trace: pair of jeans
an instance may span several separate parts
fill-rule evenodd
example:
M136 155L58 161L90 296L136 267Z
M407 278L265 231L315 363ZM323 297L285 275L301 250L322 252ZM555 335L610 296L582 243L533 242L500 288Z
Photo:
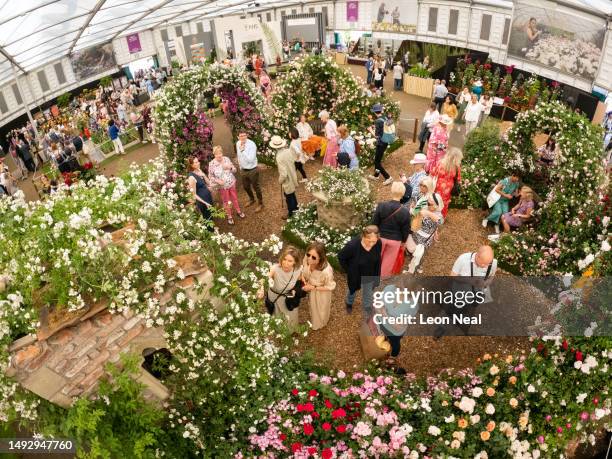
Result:
M397 90L401 90L402 88L401 89L402 84L402 80L400 79L394 79L394 89Z
M293 214L298 208L298 204L295 192L289 194L285 193L284 193L288 209L288 215L290 218Z
M374 176L377 177L382 174L386 181L390 176L384 168L382 164L382 160L385 152L388 146L386 143L379 141L376 146L375 156L374 161L374 165L375 171Z
M367 82L368 86L372 83L373 73L373 71L371 70L367 70Z
M371 282L361 283L362 301L362 308L365 314L368 316L372 313L373 295L374 284ZM355 298L357 294L357 291L353 291L347 290L347 293L345 301L347 305L353 305Z
M249 170L242 170L241 172L243 188L249 197L250 202L255 202L255 195L257 198L259 205L263 205L263 201L261 189L259 182L259 173L257 168Z

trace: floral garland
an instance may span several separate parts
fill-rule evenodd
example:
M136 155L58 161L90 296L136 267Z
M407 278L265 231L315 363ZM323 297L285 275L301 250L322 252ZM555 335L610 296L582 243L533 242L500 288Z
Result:
M536 189L541 180L541 166L537 166L537 154L532 139L533 135L539 132L549 132L555 137L558 153L555 163L547 169L547 176L541 190L545 196L534 213L537 222L532 226L503 236L496 246L496 254L511 270L527 275L547 275L577 273L585 269L595 258L594 254L609 247L608 220L604 218L609 199L602 187L604 180L604 166L601 156L601 137L599 128L593 125L585 118L570 111L558 102L537 105L536 109L519 114L500 145L494 130L478 130L469 137L465 147L466 165L462 173L465 186L459 200L479 208L493 185L513 171L518 171L524 182ZM588 263L581 261L588 256Z
M379 103L383 106L384 112L393 119L398 120L400 111L399 104L387 97L367 97L364 82L349 71L341 67L329 57L321 56L307 56L295 60L283 77L277 80L272 98L272 131L276 134L284 137L291 127L295 126L300 115L305 112L312 121L321 110L327 110L338 125L344 124L362 138L366 138L368 128L372 126L375 118L371 110L374 104ZM363 166L372 164L366 161L361 161Z
M260 158L265 163L273 162L274 156L267 143L269 137L267 112L264 97L259 90L249 79L243 68L215 63L210 65L198 66L188 71L179 73L170 83L165 86L156 99L156 106L154 112L156 135L163 147L169 160L183 171L181 146L173 134L182 130L185 116L200 112L203 101L201 95L214 90L227 98L228 116L234 135L241 130L246 130L257 145Z
M212 139L213 127L212 122L206 115L204 111L201 110L194 114L191 113L186 115L182 127L179 125L172 129L172 137L175 144L177 145L174 151L176 154L175 161L184 161L188 156L195 155L201 162L206 163L209 161L212 153Z

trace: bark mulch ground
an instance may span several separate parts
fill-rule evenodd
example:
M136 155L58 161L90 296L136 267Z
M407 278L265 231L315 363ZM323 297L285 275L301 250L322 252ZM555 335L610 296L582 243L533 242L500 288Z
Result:
M422 375L433 375L445 368L459 369L473 367L477 359L486 353L505 354L529 349L529 343L525 338L503 337L444 337L437 341L430 337L405 337L402 341L402 349L399 361L410 372ZM364 360L359 341L359 329L362 319L360 304L356 303L353 313L349 315L345 312L344 297L346 290L345 274L336 273L337 288L334 293L330 322L327 327L317 331L311 331L303 344L304 349L313 350L317 358L329 362L335 367L347 371L363 366ZM484 213L478 210L450 209L447 220L440 231L440 241L428 249L423 262L424 275L437 276L448 275L457 256L468 251L473 251L486 242L486 231L480 224ZM265 205L264 211L256 214L251 207L244 210L248 217L244 220L237 219L233 227L224 222L217 222L221 231L232 231L237 237L250 241L259 241L273 234L280 235L284 222L281 217L286 214L276 169L262 168L260 177ZM399 177L400 172L411 173L409 162L418 146L409 142L405 146L392 153L384 164L392 177ZM389 199L390 187L383 187L381 182L372 184L378 201ZM321 168L321 159L306 163L306 171L310 178ZM301 184L297 191L298 203L309 202L312 198ZM309 321L308 300L303 300L300 310L300 323ZM240 203L248 203L248 198L238 183L238 194Z

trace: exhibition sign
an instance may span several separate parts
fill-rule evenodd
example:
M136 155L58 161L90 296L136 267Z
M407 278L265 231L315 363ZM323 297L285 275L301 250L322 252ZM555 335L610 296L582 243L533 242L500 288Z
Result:
M347 1L346 4L347 10L346 12L347 22L357 22L359 18L359 2L357 1Z
M77 81L83 80L94 75L96 75L112 69L117 66L113 52L113 47L111 42L99 45L74 52L70 57L71 62Z
M377 31L400 32L414 34L416 31L418 4L417 0L377 0L372 3L373 13L372 31Z
M133 33L135 34L131 34L126 37L128 48L130 54L137 53L142 51L139 34L137 33Z

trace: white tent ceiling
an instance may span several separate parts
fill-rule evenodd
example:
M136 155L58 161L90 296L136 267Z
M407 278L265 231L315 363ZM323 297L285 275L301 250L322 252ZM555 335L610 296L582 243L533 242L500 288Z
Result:
M119 36L151 28L218 16L238 13L243 10L250 12L271 7L301 3L295 0L257 0L257 7L254 0L0 0L0 83L11 78L11 61L22 74L74 51L111 40ZM590 10L597 14L612 14L612 0L562 0L567 4ZM481 0L480 3L509 7L512 3L507 0Z

